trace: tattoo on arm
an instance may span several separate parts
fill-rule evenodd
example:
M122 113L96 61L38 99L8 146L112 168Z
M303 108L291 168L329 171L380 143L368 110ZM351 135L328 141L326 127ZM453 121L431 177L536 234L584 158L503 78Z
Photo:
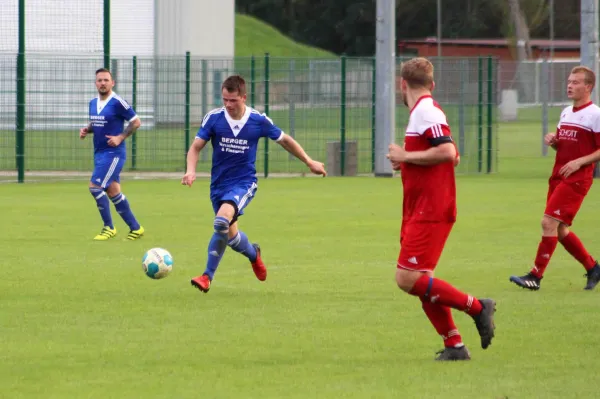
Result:
M126 139L132 135L137 129L136 124L135 126L134 121L133 121L129 123L125 129L122 134L124 137Z

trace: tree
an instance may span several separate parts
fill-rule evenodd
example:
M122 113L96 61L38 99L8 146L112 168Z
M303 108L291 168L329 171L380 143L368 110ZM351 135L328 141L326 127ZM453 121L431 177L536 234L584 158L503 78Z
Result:
M338 54L369 56L375 54L375 20L376 0L322 0L318 2L311 0L236 0L236 11L252 15L274 26L283 33L300 42L323 48ZM442 0L442 34L444 38L513 38L516 32L509 6L516 1L521 11L519 19L533 37L548 37L548 0ZM398 40L423 38L436 35L437 18L436 9L436 0L396 0L396 32ZM554 0L556 9L555 27L556 38L579 38L579 1L567 0Z

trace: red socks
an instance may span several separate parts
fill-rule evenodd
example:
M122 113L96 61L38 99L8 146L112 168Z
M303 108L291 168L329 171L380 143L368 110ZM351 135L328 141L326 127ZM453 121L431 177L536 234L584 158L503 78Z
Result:
M560 242L568 253L570 254L578 261L583 265L586 270L589 270L595 266L596 262L594 258L589 254L578 237L572 232L569 232Z
M534 264L536 264L531 271L531 273L538 278L542 278L545 270L556 248L558 242L558 238L554 236L542 236L542 239L538 247L538 249Z
M422 298L422 300L463 311L472 316L479 314L482 310L482 305L477 299L458 290L448 283L442 280L430 277L424 273L416 282L409 294Z
M436 303L430 303L427 299L421 298L423 310L439 335L443 338L445 347L457 347L462 345L462 339L453 320L450 308Z

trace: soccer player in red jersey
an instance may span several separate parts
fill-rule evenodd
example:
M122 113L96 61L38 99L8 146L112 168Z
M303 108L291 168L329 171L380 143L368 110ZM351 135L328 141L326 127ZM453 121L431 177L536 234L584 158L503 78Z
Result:
M445 114L430 94L435 85L433 79L433 66L426 58L415 58L403 64L401 72L401 90L404 104L411 110L403 147L392 143L387 156L395 170L400 170L403 184L403 215L400 239L401 249L397 263L396 280L399 288L411 295L419 297L424 311L437 332L443 337L444 347L435 360L470 360L470 355L462 340L451 314L451 308L466 312L473 318L481 338L481 345L484 350L491 344L495 327L494 323L495 301L491 299L479 299L462 292L443 280L434 278L434 271L447 239L456 220L456 195L454 167L460 162Z
M600 280L600 267L597 262L588 252L580 240L569 228L593 182L594 164L600 160L600 108L591 102L591 95L596 80L594 72L585 66L574 67L568 77L567 94L574 104L563 110L555 133L550 133L545 136L545 143L556 150L555 162L549 184L546 207L542 221L542 238L539 244L533 268L525 276L511 276L510 281L521 287L531 290L539 290L541 280L558 243L562 245L586 270L587 281L585 289L592 290Z

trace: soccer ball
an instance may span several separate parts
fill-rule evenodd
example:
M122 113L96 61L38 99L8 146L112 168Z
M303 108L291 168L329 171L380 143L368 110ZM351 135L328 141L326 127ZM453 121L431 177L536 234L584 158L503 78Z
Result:
M173 259L171 254L166 250L162 248L152 248L145 253L142 260L142 264L144 272L147 276L153 279L161 279L167 276L171 272L173 264Z

